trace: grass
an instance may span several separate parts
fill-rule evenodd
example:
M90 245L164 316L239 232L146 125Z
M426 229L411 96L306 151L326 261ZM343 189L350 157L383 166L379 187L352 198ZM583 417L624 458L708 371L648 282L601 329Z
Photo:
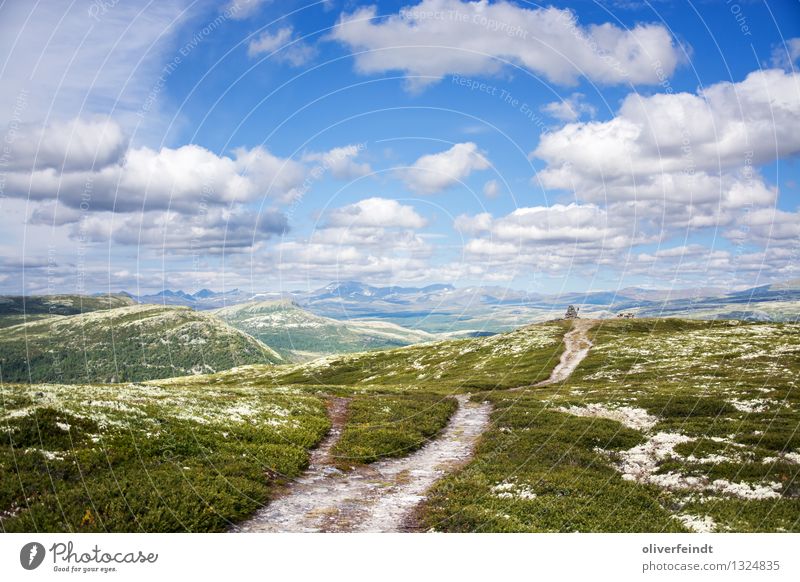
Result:
M547 404L536 396L497 394L492 397L495 408L490 429L481 440L475 457L465 468L442 480L434 486L420 513L422 526L427 529L455 532L551 532L685 531L659 502L659 490L623 480L597 449L620 450L640 444L644 439L638 431L623 428L611 420L579 418L549 410Z
M281 366L247 366L219 373L120 386L7 386L2 389L6 438L0 445L0 469L19 478L2 480L0 519L5 530L218 531L249 515L268 499L273 486L302 472L311 448L330 426L324 411L324 395L333 394L351 399L345 430L333 452L344 466L407 454L441 431L455 409L450 394L465 393L493 402L492 423L480 440L473 461L436 483L417 517L422 526L440 531L524 532L629 531L670 532L704 528L716 531L800 531L800 324L635 320L604 320L589 332L595 347L565 384L529 388L549 375L563 349L559 341L570 324L562 322L527 327L508 334L471 340L457 340L380 352L340 355L304 364Z
M223 390L197 390L173 387L43 385L35 387L7 385L2 388L2 439L0 443L0 527L4 532L35 531L107 531L118 532L223 531L267 502L274 486L299 475L308 464L308 452L330 428L322 399L311 395L244 391L230 388Z
M351 401L346 425L332 452L337 464L344 469L356 464L373 462L383 458L404 456L419 448L441 431L457 408L457 402L451 398L443 398L439 395L419 394L408 395L362 394L354 397Z
M82 383L139 381L227 369L237 365L280 361L280 357L258 341L232 328L216 318L181 307L167 307L150 305L109 309L76 315L52 317L10 327L0 327L0 378L6 382L31 382Z
M437 483L421 514L424 526L446 531L676 531L702 521L716 531L800 531L800 336L797 324L747 324L677 320L604 321L592 330L594 349L565 384L512 393L494 393L495 409L492 428L484 435L475 459L465 468ZM634 430L611 418L620 418L620 410L650 421Z
M390 350L331 356L306 363L288 366L251 366L199 378L195 382L217 385L280 386L337 386L358 389L387 389L447 394L509 388L531 384L546 379L557 362L563 349L561 339L570 324L563 322L550 323L525 327L510 333L475 339L451 340Z

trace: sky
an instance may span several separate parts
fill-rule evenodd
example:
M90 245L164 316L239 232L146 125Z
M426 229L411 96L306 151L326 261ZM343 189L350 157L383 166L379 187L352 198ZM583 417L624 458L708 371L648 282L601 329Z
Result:
M390 2L233 0L229 1L5 0L0 9L0 294L155 292L165 289L274 291L315 289L332 281L358 280L375 285L496 285L541 292L612 290L628 287L741 289L800 277L800 4L795 0L659 1L615 0L552 2L432 0Z

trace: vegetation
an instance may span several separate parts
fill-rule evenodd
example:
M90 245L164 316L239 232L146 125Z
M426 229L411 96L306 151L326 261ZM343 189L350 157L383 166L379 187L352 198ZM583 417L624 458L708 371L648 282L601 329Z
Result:
M333 449L333 456L340 467L347 468L356 463L369 463L383 458L404 456L419 448L441 431L457 408L457 404L454 399L432 394L395 395L375 394L361 394L354 397L350 403L347 423L343 432Z
M562 351L561 339L570 322L551 322L488 338L446 341L385 351L332 356L304 364L245 366L208 375L155 380L142 385L106 386L5 386L2 391L5 438L0 447L0 469L20 475L20 479L3 479L0 509L5 530L217 531L248 515L268 499L273 485L299 474L307 462L307 452L329 428L323 402L327 394L348 397L349 411L342 435L331 453L341 468L409 453L440 432L456 408L450 394L465 393L494 404L490 427L481 438L472 461L436 483L417 515L420 525L439 531L657 531L800 531L800 324L633 319L600 321L589 331L594 348L565 383L532 387L549 376Z
M396 347L434 340L434 335L404 328L398 325L385 322L357 320L345 322L315 315L302 309L290 300L245 303L216 310L213 313L234 327L251 335L277 351L288 361L306 361L319 356L341 353L348 353Z
M594 349L565 384L491 395L495 405L492 428L485 434L476 457L468 466L438 483L421 514L424 526L445 531L669 531L686 528L698 531L800 531L800 389L800 326L793 324L750 324L672 320L614 320L601 322L593 331Z
M12 315L71 315L134 305L135 301L131 297L124 295L111 294L94 296L74 295L13 296L0 296L0 317Z
M308 449L318 442L329 427L322 399L289 391L257 392L228 388L219 390L133 385L98 386L76 385L9 386L2 387L2 429L0 444L0 471L5 476L0 482L0 528L6 532L31 531L114 531L118 532L223 531L267 502L273 487L299 475L308 463Z
M212 316L183 307L166 307L150 305L138 305L76 315L56 317L0 329L0 379L5 382L112 382L137 381L221 370L244 364L280 362L280 356L262 343L234 329Z
M684 531L682 527L660 503L658 489L625 481L608 463L602 452L628 449L643 442L642 435L611 420L578 418L549 410L547 404L536 396L499 394L491 397L495 407L490 428L481 441L474 460L462 470L436 483L420 514L423 527L440 531L469 532L567 532Z
M552 322L521 328L513 332L482 338L444 341L390 350L333 356L298 365L286 366L251 366L196 379L197 382L259 386L303 385L308 386L336 386L380 389L387 387L397 390L443 393L449 394L455 391L475 391L510 388L532 384L547 378L562 352L561 338L570 325L566 322Z

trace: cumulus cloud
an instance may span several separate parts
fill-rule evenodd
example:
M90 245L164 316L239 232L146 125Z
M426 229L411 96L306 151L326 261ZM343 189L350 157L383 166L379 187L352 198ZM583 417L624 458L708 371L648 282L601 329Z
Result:
M732 240L755 243L764 246L776 246L797 247L800 242L800 212L789 212L774 208L759 208L746 213L738 220L736 225L726 232L726 236Z
M611 212L597 205L572 203L519 208L504 216L495 217L488 213L481 213L473 216L461 215L455 220L454 227L469 238L464 248L471 262L488 272L503 273L508 277L515 273L528 268L557 272L574 267L585 267L612 263L633 246L655 240L623 213Z
M498 197L500 193L500 188L499 184L497 180L492 179L486 182L483 187L483 194L488 198L492 199Z
M741 83L722 82L694 94L683 93L646 96L631 94L625 99L617 115L610 121L569 124L560 130L544 134L533 155L547 161L548 167L538 176L547 187L572 189L603 185L611 197L645 176L656 176L655 180L664 181L664 176L697 175L703 178L722 169L750 167L800 152L800 134L793 129L800 124L800 79L799 75L776 70L753 72Z
M425 0L386 18L378 18L376 6L363 7L350 14L343 14L331 37L353 49L357 71L367 74L401 70L411 77L411 87L420 88L451 73L466 74L497 73L507 61L559 84L572 85L581 77L603 84L630 83L660 83L664 75L671 75L681 60L679 49L664 26L657 24L640 24L626 30L610 23L581 26L571 10L554 8L526 8L507 2L444 0Z
M774 206L778 196L777 189L767 184L756 168L761 164L800 153L800 135L793 128L800 126L800 76L778 70L752 72L740 83L722 82L696 93L661 94L650 96L628 95L614 119L603 122L572 123L558 130L543 135L533 155L544 160L548 165L536 177L545 188L571 191L578 199L609 204L620 201L636 201L642 203L641 209L653 210L655 204L661 206L665 228L687 226L694 228L729 225L736 220L738 209Z
M128 140L119 124L110 118L102 117L94 117L89 119L78 118L68 121L56 121L46 126L27 124L20 127L15 137L13 145L13 153L5 167L11 170L48 168L69 171L101 168L121 160L128 146Z
M277 157L262 147L236 149L232 157L218 155L200 146L188 145L177 148L163 148L157 151L146 147L130 149L121 161L95 169L60 171L50 167L27 172L9 172L6 177L6 191L8 195L39 201L58 200L67 207L88 209L94 211L114 210L122 212L162 209L191 212L200 203L212 205L248 202L265 196L284 201L292 197L292 190L301 185L305 177L305 167L298 162Z
M378 227L415 229L424 227L428 222L411 206L401 204L395 200L373 197L334 210L327 214L327 224L331 226L348 227Z
M284 234L288 229L287 217L276 209L258 213L238 206L231 208L211 208L190 216L168 211L150 211L137 214L115 215L108 213L97 213L84 216L72 223L70 234L72 238L95 243L109 243L167 251L171 253L211 255L247 251L257 247L272 236Z
M400 171L400 175L408 187L416 192L424 194L431 194L439 192L454 185L468 177L473 171L486 169L490 167L489 161L473 141L456 144L444 152L422 156L410 167Z
M418 231L427 225L427 221L411 206L388 199L374 197L325 212L320 225L308 238L283 241L276 246L274 261L278 270L291 277L314 279L358 279L382 282L422 280L433 272L429 259L435 250Z
M585 96L580 93L574 93L568 97L561 100L548 103L541 109L547 114L560 121L569 122L573 122L587 114L592 119L596 114L596 108L590 104L585 102Z
M248 56L257 57L261 55L269 55L273 59L286 62L296 67L306 64L316 56L317 52L314 47L296 38L292 27L288 26L279 29L274 33L266 31L256 38L250 41L248 45Z
M368 163L360 163L355 160L362 152L365 149L363 144L352 144L347 146L337 147L325 152L315 152L309 153L303 156L303 160L307 162L313 162L317 164L325 170L329 170L335 178L343 180L349 180L372 173L372 169Z
M771 63L773 67L780 68L788 70L792 70L800 57L800 38L790 38L785 41L785 43L774 47L771 56Z

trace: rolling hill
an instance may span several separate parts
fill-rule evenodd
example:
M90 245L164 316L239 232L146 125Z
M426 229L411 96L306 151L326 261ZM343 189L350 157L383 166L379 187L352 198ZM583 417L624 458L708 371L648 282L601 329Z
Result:
M282 362L282 357L278 353L246 334L233 328L212 315L195 311L185 307L170 307L147 305L138 305L67 316L53 317L0 329L0 372L3 382L59 382L63 383L137 381L217 371L244 364Z
M0 296L0 328L55 316L64 316L128 306L137 304L132 298L123 294L115 295L99 295L95 296L75 295L13 296Z
M423 331L408 329L389 322L361 320L341 321L312 314L290 301L263 301L236 305L216 310L212 313L234 327L258 339L277 351L288 360L301 361L324 355L357 352L403 346L416 343L428 342L438 338L434 335Z

